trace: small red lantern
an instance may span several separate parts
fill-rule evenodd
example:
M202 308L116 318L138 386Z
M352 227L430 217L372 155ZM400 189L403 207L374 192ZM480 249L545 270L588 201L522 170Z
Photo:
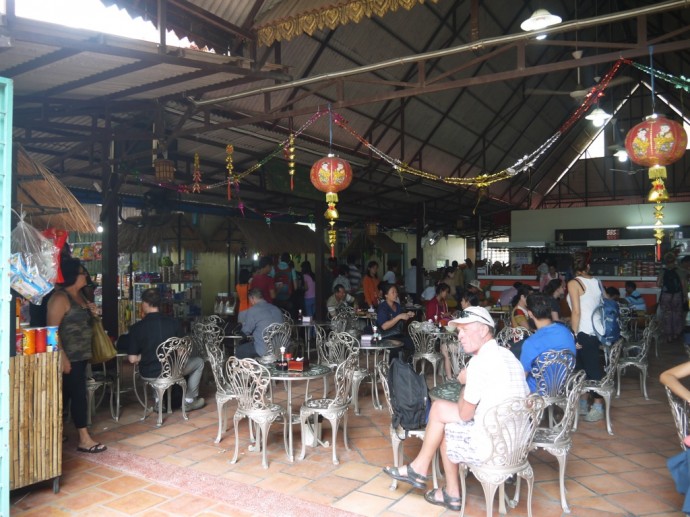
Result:
M334 229L335 223L339 216L335 205L338 201L337 193L343 190L349 186L352 180L352 170L349 162L330 153L328 156L315 162L311 168L310 175L310 179L313 185L319 190L326 193L326 199L328 207L324 215L329 221L330 228L328 232L329 239L329 243L331 247L331 256L335 257L336 230Z
M672 120L656 115L651 115L631 129L626 136L625 146L631 160L637 164L650 167L649 172L650 181L659 178L666 179L666 170L664 166L673 163L681 158L685 154L687 143L687 135L682 125Z

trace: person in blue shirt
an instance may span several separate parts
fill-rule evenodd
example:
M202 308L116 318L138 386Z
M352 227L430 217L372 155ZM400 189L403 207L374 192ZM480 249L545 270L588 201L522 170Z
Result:
M567 349L575 356L576 348L574 336L568 327L561 323L552 321L551 301L549 296L543 293L532 293L527 298L527 309L529 318L534 321L537 331L524 341L520 355L520 361L524 368L530 392L536 392L536 382L531 372L533 362L543 351Z
M644 299L637 289L635 282L631 281L627 281L625 284L625 288L626 294L625 299L631 308L636 311L641 311L646 312L646 304Z

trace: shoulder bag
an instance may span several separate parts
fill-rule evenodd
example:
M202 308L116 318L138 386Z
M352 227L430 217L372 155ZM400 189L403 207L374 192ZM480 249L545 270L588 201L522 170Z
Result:
M105 331L100 317L92 316L92 320L91 324L92 328L92 341L91 345L92 351L91 364L96 364L106 362L116 357L117 351L109 337Z

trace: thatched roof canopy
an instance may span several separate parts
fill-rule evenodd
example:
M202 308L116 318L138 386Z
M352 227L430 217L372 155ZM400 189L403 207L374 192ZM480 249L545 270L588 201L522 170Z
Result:
M96 229L87 212L72 193L43 165L34 161L22 147L15 146L17 169L14 173L17 180L17 201L13 208L18 212L22 211L27 214L25 220L40 231L50 227L83 233L94 233Z
M186 250L203 251L207 248L206 243L197 227L193 225L190 217L181 213L164 216L157 216L146 218L137 217L128 219L118 226L118 248L120 252L130 253L135 252L149 252L153 245L159 246L166 245L176 250L181 247Z
M369 235L364 232L355 237L345 249L341 252L341 256L346 257L349 255L361 255L363 251L371 252L376 248L386 253L401 253L401 245L393 240L388 235L381 233L374 235Z
M305 225L280 222L271 222L270 226L264 221L239 218L231 218L223 221L213 233L209 242L209 250L216 251L227 251L228 239L228 225L230 233L230 250L237 253L243 246L251 250L255 250L263 254L275 254L284 252L295 253L316 252L319 244L319 236Z

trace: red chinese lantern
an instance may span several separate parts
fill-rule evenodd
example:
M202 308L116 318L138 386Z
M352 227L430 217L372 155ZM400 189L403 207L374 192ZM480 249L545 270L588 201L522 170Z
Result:
M649 172L650 180L661 178L666 179L666 170L664 166L673 163L681 158L685 154L687 143L687 135L682 125L672 120L656 115L651 115L631 129L626 136L625 146L631 160L637 164L650 167Z
M331 256L335 257L336 232L334 227L335 223L339 216L335 205L338 201L337 193L343 190L349 186L352 180L352 170L350 164L345 160L331 154L315 162L311 168L310 179L313 185L319 190L326 193L326 199L328 207L324 215L329 222L330 228L328 232L329 242L331 249Z

